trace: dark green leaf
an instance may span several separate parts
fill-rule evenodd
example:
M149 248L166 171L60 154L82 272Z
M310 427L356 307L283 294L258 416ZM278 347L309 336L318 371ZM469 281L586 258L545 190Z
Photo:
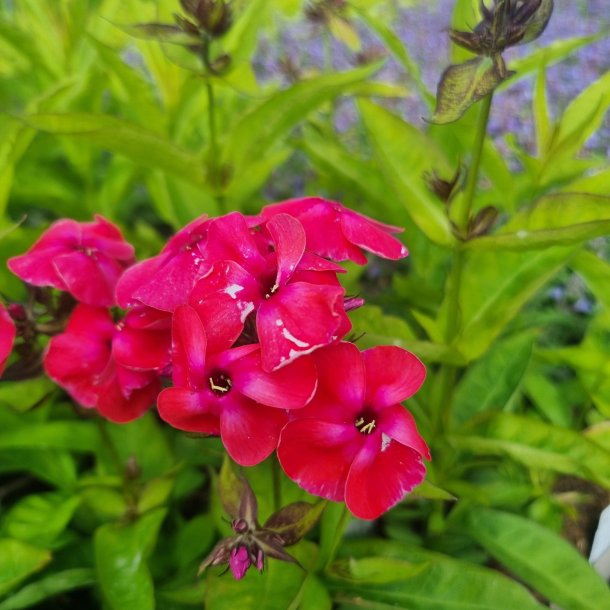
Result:
M9 598L0 604L0 610L20 610L34 606L40 602L59 594L76 589L89 586L95 583L95 575L92 569L84 568L75 568L50 575L24 587L15 593Z
M70 114L33 114L22 117L23 122L38 130L53 134L78 138L112 152L123 155L142 166L155 169L161 169L203 187L205 183L203 169L197 158L156 133L133 123L106 115L81 113Z
M342 94L348 86L366 79L379 69L380 64L374 64L342 73L324 75L300 82L285 90L279 92L243 116L230 130L223 155L223 162L231 168L235 180L247 166L267 154L268 150L311 112L326 102Z
M382 610L401 608L412 610L505 610L509 608L523 610L541 610L541 606L519 584L497 572L425 550L412 545L367 538L344 544L341 550L343 556L355 558L352 565L366 577L369 572L369 581L360 582L352 576L348 578L335 576L329 579L329 588L340 608ZM379 569L385 561L389 561L387 578ZM370 582L371 572L378 582Z
M155 604L153 581L147 565L147 560L155 546L159 529L166 514L165 509L158 509L140 518L135 522L128 525L107 524L102 526L96 531L94 540L97 572L101 589L109 608L113 610L154 610Z
M457 446L480 455L507 455L531 468L543 469L575 475L610 488L610 453L573 430L558 427L537 420L533 418L505 413L500 413L483 417L464 428L452 438Z
M537 524L520 516L482 508L474 508L469 511L467 522L467 532L497 559L524 581L553 602L564 608L574 610L597 610L610 606L610 592L607 585L576 549L556 534Z
M502 411L517 390L530 359L534 338L531 333L522 333L497 342L483 357L467 369L456 390L453 402L453 413L456 423L461 424L480 412L489 410Z
M101 444L99 433L93 422L63 421L54 421L46 423L36 423L8 431L0 431L0 448L53 448L84 452L97 452Z
M487 57L479 57L460 64L451 66L444 71L439 82L437 92L437 103L435 111L431 118L431 122L438 124L446 124L458 120L470 106L493 92L507 77L498 67L498 63Z
M30 575L42 569L51 559L51 555L49 551L38 548L24 542L3 537L0 541L0 596L5 594Z
M64 531L81 501L79 497L68 497L55 493L45 493L47 494L28 495L15 504L4 518L3 531L11 537L46 548L52 548L57 537Z
M449 173L451 171L444 156L432 139L397 116L382 108L365 100L360 100L358 106L379 164L388 184L394 191L405 210L429 239L436 243L447 246L454 243L449 223L444 211L427 187L423 175L427 171L435 169ZM426 155L421 154L421 150L426 150Z

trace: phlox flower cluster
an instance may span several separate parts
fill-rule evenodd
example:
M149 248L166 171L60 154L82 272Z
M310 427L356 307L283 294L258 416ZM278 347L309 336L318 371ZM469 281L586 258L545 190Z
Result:
M161 418L173 427L190 432L219 436L232 459L244 466L255 465L276 451L284 472L307 491L331 500L344 501L356 517L375 519L422 481L429 452L408 411L400 403L418 391L425 377L425 366L412 354L397 347L381 346L362 352L346 338L352 327L346 311L364 304L361 299L347 298L338 278L346 270L337 263L348 260L361 264L368 262L363 250L393 260L407 256L407 250L394 236L400 229L377 222L328 200L309 197L265 206L257 217L234 212L217 218L200 217L174 235L157 256L135 263L133 249L114 225L99 216L91 223L59 220L24 254L8 260L10 270L30 285L51 287L70 293L77 302L64 331L50 339L44 358L45 372L83 407L92 408L113 422L130 422L155 404ZM14 326L7 312L0 307L0 367L5 363L14 335Z

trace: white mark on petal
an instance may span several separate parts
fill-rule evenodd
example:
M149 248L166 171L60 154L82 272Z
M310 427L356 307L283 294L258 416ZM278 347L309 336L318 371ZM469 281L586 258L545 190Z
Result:
M236 297L237 293L243 290L243 286L242 286L235 284L231 284L231 285L226 288L225 287L224 293L229 295L231 298L236 299Z
M306 348L310 347L310 344L299 339L295 337L289 332L287 328L283 327L282 330L282 334L286 339L294 344L298 347L302 348Z
M276 326L280 327L283 326L283 321L280 319L276 319L275 322Z
M388 449L389 446L392 441L391 437L387 436L386 434L382 432L382 438L381 451L384 452Z
M248 316L254 309L255 307L253 302L238 301L238 308L241 313L240 318L240 322L243 324Z

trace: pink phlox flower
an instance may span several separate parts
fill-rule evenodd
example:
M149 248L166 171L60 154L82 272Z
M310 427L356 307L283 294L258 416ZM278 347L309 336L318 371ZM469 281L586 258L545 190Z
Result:
M5 366L12 349L16 334L16 328L13 320L4 306L2 302L0 302L0 375L3 374Z
M219 435L230 456L239 464L249 466L259 463L275 450L281 429L287 421L286 410L303 408L313 395L317 382L316 368L311 358L302 358L290 366L274 372L267 372L262 368L260 345L254 344L241 346L213 354L208 353L205 327L195 309L188 305L182 305L174 313L172 327L172 346L173 387L162 390L158 400L158 412L166 422L179 429L206 434Z
M127 422L141 416L154 401L161 388L158 373L155 369L141 370L128 368L119 362L115 354L115 343L121 344L124 324L115 324L108 309L80 304L74 309L65 331L50 340L44 359L45 370L49 377L68 392L76 402L87 408L96 408L104 417L116 422ZM134 350L141 351L150 347L150 337L136 335L129 339ZM161 356L156 362L159 366L167 366L167 355L164 361ZM117 351L125 358L126 347L124 343Z
M299 221L286 214L279 214L265 223L264 229L269 235L274 250L263 256L253 239L248 243L249 230L244 221L237 220L233 231L240 249L239 255L229 252L223 253L231 258L215 263L210 272L196 284L189 301L208 326L213 322L225 341L235 340L243 330L248 316L255 311L257 336L261 346L263 367L268 372L276 370L315 350L338 340L352 328L343 306L344 291L336 277L336 273L343 270L332 263L305 251L305 233Z
M314 355L318 370L319 382L315 397L306 408L291 413L291 420L282 431L278 447L278 457L286 474L308 492L335 501L344 501L354 515L363 519L375 519L394 505L424 479L425 469L422 458L430 459L428 447L418 432L413 417L400 403L414 394L421 386L425 377L425 367L414 355L400 348L388 346L377 347L361 352L351 343L342 342L317 351Z
M8 268L24 281L35 286L51 286L70 293L79 302L92 306L109 307L115 304L115 288L119 278L127 267L132 264L134 255L133 246L126 242L118 228L100 215L96 215L94 222L80 223L73 220L61 220L54 223L25 254L8 259Z
M307 237L307 249L317 254L335 261L351 260L361 265L366 264L367 260L362 249L387 259L395 260L406 257L408 253L407 248L392 234L401 233L403 229L382 223L351 210L336 202L316 197L306 197L307 198L294 199L269 205L262 209L261 216L267 220L278 214L286 213L298 219L304 227Z

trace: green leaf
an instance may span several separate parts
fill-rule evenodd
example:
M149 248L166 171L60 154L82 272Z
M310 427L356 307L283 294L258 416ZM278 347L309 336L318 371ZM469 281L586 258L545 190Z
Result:
M589 86L569 104L559 121L552 135L549 147L549 151L546 163L552 162L553 158L559 155L571 155L577 151L596 130L600 127L610 103L610 70Z
M184 569L191 563L197 560L200 561L211 548L214 541L216 532L211 515L206 513L198 515L183 525L175 538L175 546L174 550L175 562L180 568Z
M570 262L571 269L580 275L596 298L606 309L610 310L610 264L592 252L582 250Z
M464 266L460 288L459 303L461 315L461 329L454 347L468 358L473 359L480 357L511 320L516 317L523 305L531 298L562 268L574 251L573 247L556 247L540 251L523 253L499 251L481 252L471 252ZM441 316L446 316L449 304L447 298L443 303Z
M69 452L52 449L22 449L13 448L0 450L0 472L27 472L40 479L60 488L73 489L77 481L77 472L75 459Z
M44 423L34 423L16 429L0 431L0 449L17 448L48 448L65 449L82 452L97 452L102 444L99 433L92 422L64 421L55 421Z
M508 456L530 468L547 470L574 475L592 481L610 489L610 453L573 430L559 427L528 417L506 413L486 415L464 427L452 437L456 446L479 455L491 455Z
M565 395L565 389L563 385L552 381L540 372L534 371L526 376L524 380L524 392L534 404L540 413L541 413L552 423L558 426L569 428L572 424L572 419L571 415L572 407L569 400Z
M421 71L419 65L414 61L405 45L397 34L389 28L383 20L375 16L369 11L356 8L355 9L367 26L371 28L380 39L384 45L414 81L422 98L429 108L432 108L434 101L434 97L428 90L422 78Z
M531 207L520 212L496 235L483 237L469 241L466 248L473 250L507 250L518 251L543 249L552 246L565 246L582 243L595 237L603 236L610 232L610 197L583 193L561 193L542 198Z
M38 548L24 542L3 537L0 541L0 596L4 595L26 578L32 574L42 569L51 559L51 555L49 551Z
M386 584L399 582L416 577L428 567L428 563L412 563L401 559L380 557L369 557L360 559L339 559L329 566L328 573L331 577L335 577L361 585L372 584Z
M510 67L515 73L511 79L507 83L500 86L499 89L513 85L516 81L520 80L535 71L544 69L562 60L570 57L578 50L595 42L604 36L603 32L600 33L556 40L544 47L541 47L533 50L523 57L516 58L510 62Z
M464 63L448 67L443 73L437 89L437 103L435 111L430 120L436 124L444 124L451 123L459 119L468 108L491 93L507 78L498 67L498 63L488 57L478 57Z
M368 572L369 581L360 582L352 576L347 578L334 575L328 579L329 588L336 603L343 609L365 608L372 610L388 610L393 607L414 610L504 610L509 608L523 610L541 610L542 608L523 587L498 572L424 550L413 545L367 538L343 544L340 552L343 557L355 557L353 565L366 577ZM388 560L388 577L378 570ZM370 582L371 576L382 582ZM400 578L401 568L405 576ZM388 579L391 574L395 580Z
M498 342L479 360L467 369L456 390L453 402L453 415L456 423L461 424L480 412L491 410L499 411L503 409L517 390L530 360L534 339L533 333L521 333Z
M377 63L355 69L347 72L318 76L298 83L285 90L276 93L264 102L246 114L230 129L223 153L223 163L231 167L233 179L237 179L250 163L260 160L274 144L286 135L311 112L326 102L340 95L352 84L365 80L379 69L381 64Z
M9 598L0 604L0 610L20 610L34 606L38 603L65 592L80 588L87 587L95 583L95 575L93 570L85 568L78 568L67 570L50 575L24 587L15 593Z
M440 205L429 191L424 181L423 174L433 168L439 171L450 171L446 160L433 141L420 131L386 110L365 100L360 100L358 106L373 147L374 151L387 182L417 226L434 242L446 246L451 245L454 241L447 217Z
M166 436L166 430L155 416L147 412L144 416L132 422L120 426L104 421L100 425L105 427L110 435L123 463L127 464L128 460L134 460L141 471L144 479L165 475L175 464Z
M272 530L281 536L285 546L291 546L300 540L314 527L321 515L327 503L324 501L318 501L315 505L307 502L298 502L289 504L283 507L268 518L263 526Z
M13 506L5 517L2 530L12 538L20 540L48 548L52 548L57 537L64 531L81 501L79 497L67 497L56 493L45 493L47 494L29 495L22 499Z
M474 508L469 511L466 526L468 533L498 560L525 582L553 602L564 608L572 610L597 610L610 606L610 592L607 585L574 547L554 533L528 519L515 515L487 509Z
M166 514L165 509L158 509L140 518L135 522L128 525L107 524L102 526L96 531L94 539L97 575L104 597L110 610L154 610L155 604L153 581L147 565L147 561L156 543L159 529Z
M410 495L415 497L436 500L446 500L453 501L457 499L449 492L437 486L426 480L413 489Z
M78 138L112 152L123 155L140 165L149 168L163 170L203 187L205 183L203 169L197 158L156 133L133 123L106 115L79 113L69 114L32 114L21 117L25 124L41 131L53 134Z

